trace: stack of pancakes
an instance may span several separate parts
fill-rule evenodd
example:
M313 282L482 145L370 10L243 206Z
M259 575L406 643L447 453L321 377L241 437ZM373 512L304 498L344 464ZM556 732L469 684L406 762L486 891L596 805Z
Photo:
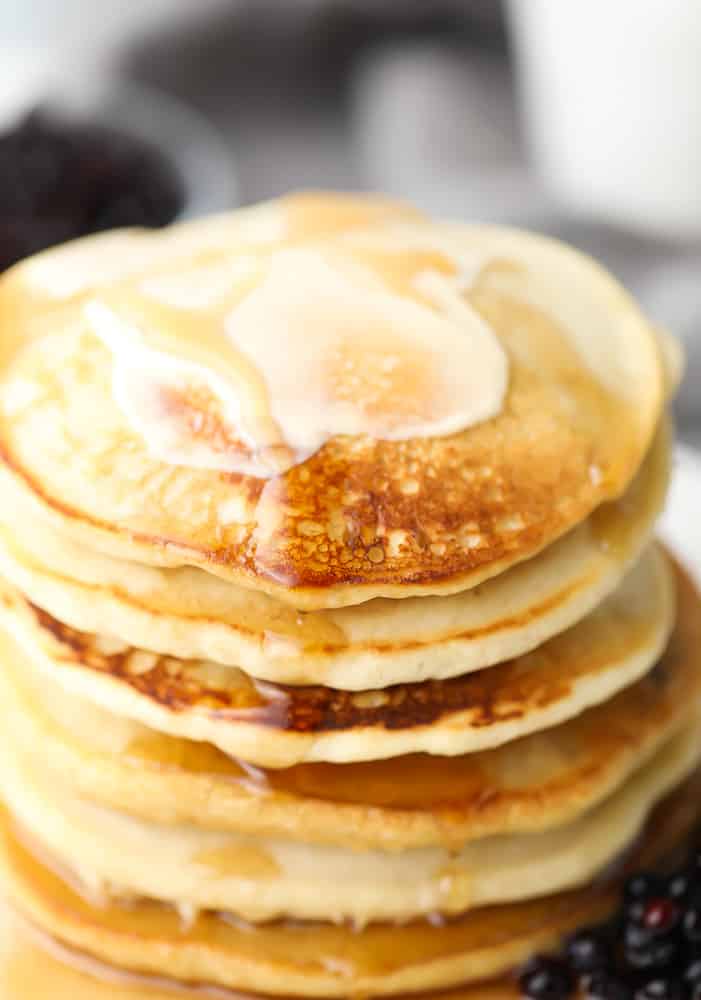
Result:
M19 264L1 282L0 452L1 788L0 863L12 923L3 958L7 997L169 997L184 985L199 994L319 997L389 996L450 990L465 998L512 996L512 970L577 927L605 915L628 865L652 862L684 839L695 822L701 748L701 605L691 582L651 537L669 480L670 434L663 411L677 377L674 350L650 327L623 290L590 260L547 239L510 230L441 224L382 200L307 195L153 234L125 232L79 241Z

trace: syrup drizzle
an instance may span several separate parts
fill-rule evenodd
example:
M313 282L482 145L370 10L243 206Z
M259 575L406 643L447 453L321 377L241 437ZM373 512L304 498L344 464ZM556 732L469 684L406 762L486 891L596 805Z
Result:
M395 246L387 253L344 244L340 237L372 218L377 225L396 219L396 210L340 201L334 223L334 200L308 198L280 204L282 238L271 247L232 246L222 258L187 271L179 258L175 274L167 271L105 287L83 305L84 321L113 354L113 390L116 401L155 457L168 463L269 478L305 461L331 438L342 434L392 440L448 435L494 416L501 409L507 385L507 358L493 331L465 299L466 266L435 251Z

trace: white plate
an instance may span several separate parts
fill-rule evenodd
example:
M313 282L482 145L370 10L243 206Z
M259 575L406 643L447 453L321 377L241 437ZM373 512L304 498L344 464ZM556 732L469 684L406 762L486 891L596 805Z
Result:
M685 446L678 446L675 455L674 474L670 493L660 526L660 535L695 577L701 586L701 453Z

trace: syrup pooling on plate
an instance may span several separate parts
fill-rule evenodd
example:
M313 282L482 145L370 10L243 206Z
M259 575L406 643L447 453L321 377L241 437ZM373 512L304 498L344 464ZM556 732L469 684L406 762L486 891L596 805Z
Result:
M2 941L0 945L0 1000L16 1000L19 996L46 997L75 1000L188 1000L262 1000L267 1000L259 994L206 985L188 986L166 976L157 976L125 971L95 958L86 951L65 946L56 937L43 933L16 914L2 915ZM412 1000L515 1000L521 995L514 977L509 976L498 982L458 988L454 991L422 994Z
M420 249L392 240L384 253L343 244L324 230L326 203L301 199L281 209L290 216L276 245L259 247L248 244L188 270L185 266L104 288L84 305L85 322L113 354L113 394L133 429L143 437L152 455L167 463L268 478L306 460L337 434L390 440L446 436L497 415L503 403L508 379L507 357L492 329L468 303L469 277L479 268L433 249ZM351 230L357 223L349 210L346 225ZM362 214L372 217L371 204Z

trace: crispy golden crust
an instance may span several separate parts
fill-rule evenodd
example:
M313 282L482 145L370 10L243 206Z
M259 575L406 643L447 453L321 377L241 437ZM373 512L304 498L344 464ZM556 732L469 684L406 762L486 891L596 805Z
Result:
M586 619L536 650L486 670L445 681L397 685L381 690L347 692L317 687L291 687L254 681L241 671L204 660L183 661L130 647L112 638L77 632L33 607L18 591L6 585L0 589L2 620L41 674L120 717L134 720L162 733L213 744L226 753L264 767L283 768L312 760L342 763L389 758L417 752L451 756L485 750L556 725L609 698L647 674L663 651L675 622L674 578L665 556L653 546L612 595Z
M208 744L167 736L133 722L125 730L123 721L82 701L75 711L59 687L35 672L19 650L6 649L6 674L1 677L6 728L24 750L61 776L68 774L78 790L91 799L157 822L182 823L368 849L400 850L435 844L455 848L471 839L503 833L535 831L568 822L612 792L638 767L642 766L682 723L697 701L701 682L701 619L698 596L687 575L677 571L679 620L666 653L653 671L614 698L557 727L489 751L445 759L421 754L358 764L307 764L281 770L250 769Z
M503 410L493 419L450 436L393 441L341 436L332 438L306 462L271 480L167 465L153 458L112 399L110 354L79 323L81 295L72 306L37 301L27 315L21 269L0 287L0 325L12 332L4 352L3 391L14 397L17 385L31 380L42 389L28 407L3 412L0 422L0 454L7 467L31 489L39 505L79 537L107 551L166 565L190 563L280 597L302 608L354 604L372 597L457 591L469 587L542 549L606 500L622 495L650 442L662 405L663 369L655 338L624 293L591 263L554 244L526 234L475 229L451 237L476 247L506 247L522 264L485 266L470 295L471 304L496 333L511 362L509 388ZM530 261L542 290L549 261L562 266L564 289L583 272L582 287L591 282L595 314L611 328L590 331L597 364L609 349L614 369L625 355L636 359L630 371L622 367L616 386L605 385L547 310L520 297ZM236 524L226 523L220 511L233 503L244 512ZM42 455L35 452L36 435L42 436ZM429 243L434 230L426 223Z
M666 495L671 460L669 428L664 420L643 465L623 497L598 508L587 520L540 554L472 590L458 594L397 600L379 599L350 607L304 613L261 592L241 587L191 566L174 569L142 565L96 552L74 541L42 519L28 517L26 491L16 491L0 470L0 573L38 606L78 630L118 636L130 645L185 659L202 658L237 667L254 677L276 683L311 684L356 691L465 674L528 651L582 618L614 590L649 540L652 527Z
M389 731L424 727L468 711L472 728L481 729L524 718L534 711L567 699L581 679L608 672L613 664L637 653L646 643L655 625L638 610L632 617L615 596L586 620L552 639L538 649L485 670L446 680L397 685L383 690L359 692L342 691L320 686L290 686L256 682L237 670L161 656L123 646L112 653L109 640L71 628L13 592L0 593L2 600L15 601L32 617L42 641L60 669L61 664L76 664L128 684L133 690L174 713L199 709L231 722L250 721L261 726L299 734L322 733L378 726ZM660 686L664 681L664 668L661 664Z
M127 532L133 541L162 550L171 545L186 560L213 570L238 568L246 579L262 577L275 592L307 588L325 590L340 584L355 585L392 595L394 587L433 590L432 584L449 583L454 591L534 553L588 515L600 503L622 493L640 461L650 437L628 442L631 449L621 464L606 432L619 415L613 401L590 380L570 370L567 380L584 384L591 398L586 417L575 422L558 413L559 385L548 386L530 373L515 373L506 411L500 418L450 438L404 442L332 440L304 464L269 482L231 475L215 477L190 473L192 493L213 488L224 503L227 492L235 493L255 515L237 539L218 526L216 508L211 509L207 523L194 532L175 515L169 534L154 532L158 519ZM61 499L28 465L5 426L0 442L0 457L45 504L68 519L119 535L125 529ZM104 478L119 475L119 468L101 455ZM173 469L167 478L174 493L185 472ZM514 331L518 331L521 311L512 305ZM140 447L137 439L124 436L123 447ZM110 390L105 384L99 389L106 406ZM224 545L213 542L219 532L225 535ZM162 477L164 469L154 469L152 475ZM86 349L80 364L90 360ZM592 465L600 471L593 481Z

